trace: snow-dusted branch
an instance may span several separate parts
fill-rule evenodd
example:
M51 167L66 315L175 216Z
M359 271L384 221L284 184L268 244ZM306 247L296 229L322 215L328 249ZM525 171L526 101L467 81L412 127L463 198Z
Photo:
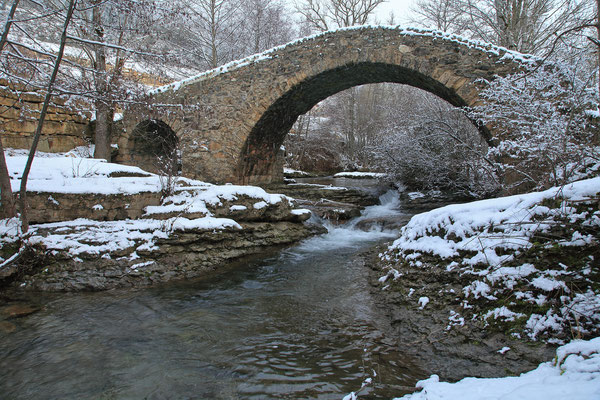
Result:
M126 47L98 41L91 40L75 36L67 36L68 39L78 42L96 46L100 46L116 50L124 51L130 53L147 56L156 57L161 57L163 56L158 54L152 53L144 52Z
M544 187L563 184L574 178L597 152L594 143L593 127L594 121L587 115L589 109L597 109L596 94L585 82L577 78L576 72L571 68L555 64L544 64L522 72L498 78L486 83L486 88L480 93L485 103L468 111L470 117L482 123L494 126L495 132L500 140L498 145L490 150L490 154L504 170L516 172L521 178L514 176L512 184L519 187L519 180L524 178L529 183L521 188Z

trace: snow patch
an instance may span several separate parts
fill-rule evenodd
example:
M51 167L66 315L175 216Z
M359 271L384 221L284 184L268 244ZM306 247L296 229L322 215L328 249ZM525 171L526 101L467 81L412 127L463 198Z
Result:
M543 363L534 370L515 377L493 378L466 378L455 383L441 382L436 374L427 379L417 382L416 387L420 392L407 395L396 399L411 400L477 400L485 398L487 400L516 399L563 400L587 400L600 398L600 337L588 341L576 340L557 349L556 361Z
M335 179L336 178L382 178L388 175L384 173L368 172L341 172L333 175Z

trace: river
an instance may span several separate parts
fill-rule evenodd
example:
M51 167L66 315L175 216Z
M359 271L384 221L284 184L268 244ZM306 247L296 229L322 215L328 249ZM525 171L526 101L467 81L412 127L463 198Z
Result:
M389 398L410 391L417 379L423 378L423 372L394 346L394 341L387 337L388 323L375 306L367 280L367 271L358 253L397 236L397 232L376 229L368 233L354 228L360 220L401 214L398 199L388 193L382 197L383 205L367 208L360 217L344 225L328 226L329 233L308 239L293 247L239 263L227 272L214 277L144 289L74 294L45 294L35 300L43 306L41 311L18 320L18 331L0 339L0 399L341 399L350 392L359 390L364 379L371 378L374 382L360 392L360 399Z

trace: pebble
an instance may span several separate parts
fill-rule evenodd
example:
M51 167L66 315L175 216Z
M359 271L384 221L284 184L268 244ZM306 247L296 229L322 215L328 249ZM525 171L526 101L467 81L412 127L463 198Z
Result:
M16 331L17 327L13 323L6 321L0 321L0 332L3 333L12 333Z

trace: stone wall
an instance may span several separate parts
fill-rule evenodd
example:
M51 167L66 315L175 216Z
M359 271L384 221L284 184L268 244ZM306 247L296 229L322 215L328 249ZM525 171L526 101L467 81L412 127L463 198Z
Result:
M158 206L161 202L159 192L144 192L132 194L113 194L109 195L89 193L74 194L70 193L28 192L27 197L30 206L29 215L30 223L39 224L73 220L83 218L99 221L109 221L131 219L149 218L162 220L181 216L192 219L204 217L205 213L174 212L146 214L145 207L150 206ZM282 202L257 209L253 207L257 199L249 196L238 194L235 201L223 200L217 204L207 204L207 210L216 218L232 218L237 221L252 222L279 222L283 221L292 222L300 222L301 218L291 213L294 204L287 202ZM243 206L243 209L231 210L232 205Z
M2 130L2 143L5 148L30 149L44 99L44 95L21 84L9 83L5 79L0 79L0 130ZM65 152L75 147L89 144L91 140L91 134L87 131L91 115L90 111L81 111L87 108L81 104L70 105L68 99L54 96L51 104L48 109L43 129L42 136L38 145L38 150L45 152Z
M30 206L29 215L30 223L35 224L74 220L80 218L84 218L102 221L107 221L129 219L139 219L144 213L145 206L156 206L160 204L160 193L152 192L145 192L133 194L124 194L108 195L88 193L79 194L59 193L45 193L27 192L27 198Z

